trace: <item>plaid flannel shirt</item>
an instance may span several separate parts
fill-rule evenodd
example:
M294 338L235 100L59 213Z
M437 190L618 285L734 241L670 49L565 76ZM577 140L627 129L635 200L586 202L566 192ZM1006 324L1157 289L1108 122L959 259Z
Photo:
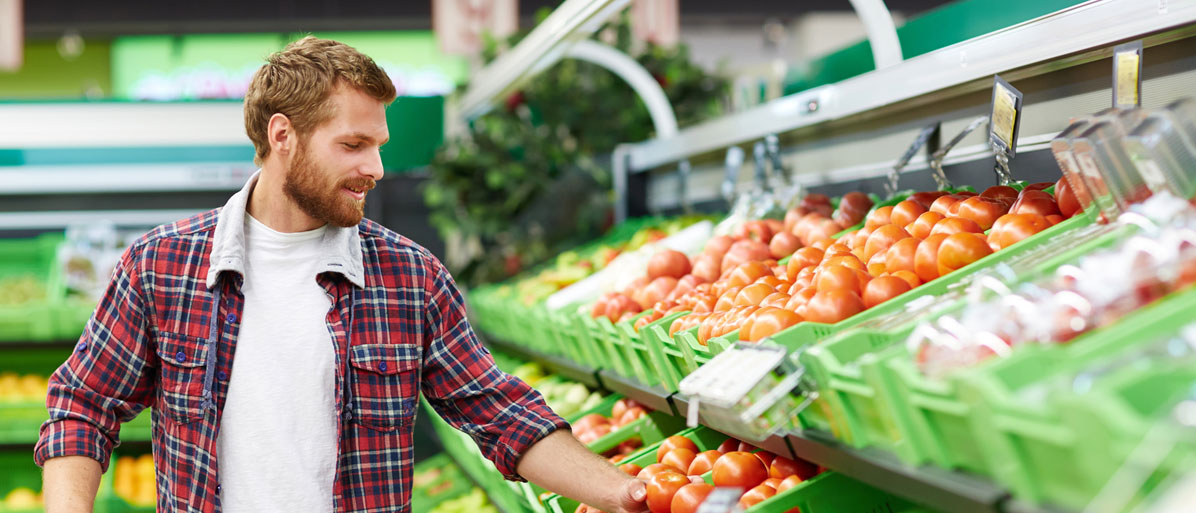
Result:
M127 248L114 272L111 282L69 359L51 376L47 404L50 418L42 427L34 458L39 465L56 456L81 455L98 460L106 472L112 449L119 444L119 426L151 406L159 512L220 511L217 439L243 306L244 215L256 175L223 207L151 231ZM527 448L566 423L546 406L539 394L521 381L498 370L466 320L463 299L443 265L421 246L366 219L356 227L329 229L322 242L326 256L318 279L333 305L325 319L336 349L336 402L339 440L333 504L335 512L409 512L413 460L412 437L420 392L446 421L471 436L485 454L508 479L517 480L516 463Z

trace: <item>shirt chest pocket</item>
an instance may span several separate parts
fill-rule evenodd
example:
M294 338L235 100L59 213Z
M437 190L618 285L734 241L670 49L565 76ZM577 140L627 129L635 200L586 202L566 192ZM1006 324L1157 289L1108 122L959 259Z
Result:
M350 360L352 379L351 398L354 420L360 424L374 429L389 430L412 423L419 389L420 369L422 362L422 346L411 344L361 344L350 346Z
M157 353L160 363L159 388L160 392L156 406L161 412L176 422L187 423L202 419L204 415L205 399L204 394L206 369L208 353L208 344L202 339L185 335L169 333L160 333L157 338Z

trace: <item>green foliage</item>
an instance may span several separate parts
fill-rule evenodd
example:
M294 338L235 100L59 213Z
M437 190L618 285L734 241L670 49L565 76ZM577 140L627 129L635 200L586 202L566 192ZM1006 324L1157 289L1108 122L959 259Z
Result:
M431 177L423 192L434 225L446 240L471 241L474 248L487 248L465 257L453 255L454 273L463 283L474 284L501 279L560 251L563 247L591 238L609 224L611 205L609 155L617 144L648 139L653 135L651 119L645 107L627 84L607 70L586 62L564 59L535 77L502 105L473 122L467 135L446 141L430 165ZM690 61L686 47L666 48L654 45L633 46L627 16L599 31L599 36L638 61L661 82L682 127L720 114L728 85L727 79L711 75ZM498 54L499 42L491 40L482 58L491 61ZM526 34L516 34L506 45L512 46Z

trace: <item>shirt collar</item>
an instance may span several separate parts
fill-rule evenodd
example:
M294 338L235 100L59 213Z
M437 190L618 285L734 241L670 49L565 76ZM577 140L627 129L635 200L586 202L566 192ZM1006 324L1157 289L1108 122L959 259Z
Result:
M241 190L232 196L219 212L215 229L206 282L208 289L215 287L221 272L230 271L244 275L245 236L244 225L249 197L261 173L259 168ZM321 272L337 272L358 287L364 287L364 272L363 255L358 226L347 227L329 226L321 239Z

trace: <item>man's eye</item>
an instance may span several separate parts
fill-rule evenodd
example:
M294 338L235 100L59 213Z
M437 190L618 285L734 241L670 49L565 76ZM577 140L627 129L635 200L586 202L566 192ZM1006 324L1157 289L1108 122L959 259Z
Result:
M353 150L360 148L360 144L346 143L342 143L346 148L351 149L355 149Z

